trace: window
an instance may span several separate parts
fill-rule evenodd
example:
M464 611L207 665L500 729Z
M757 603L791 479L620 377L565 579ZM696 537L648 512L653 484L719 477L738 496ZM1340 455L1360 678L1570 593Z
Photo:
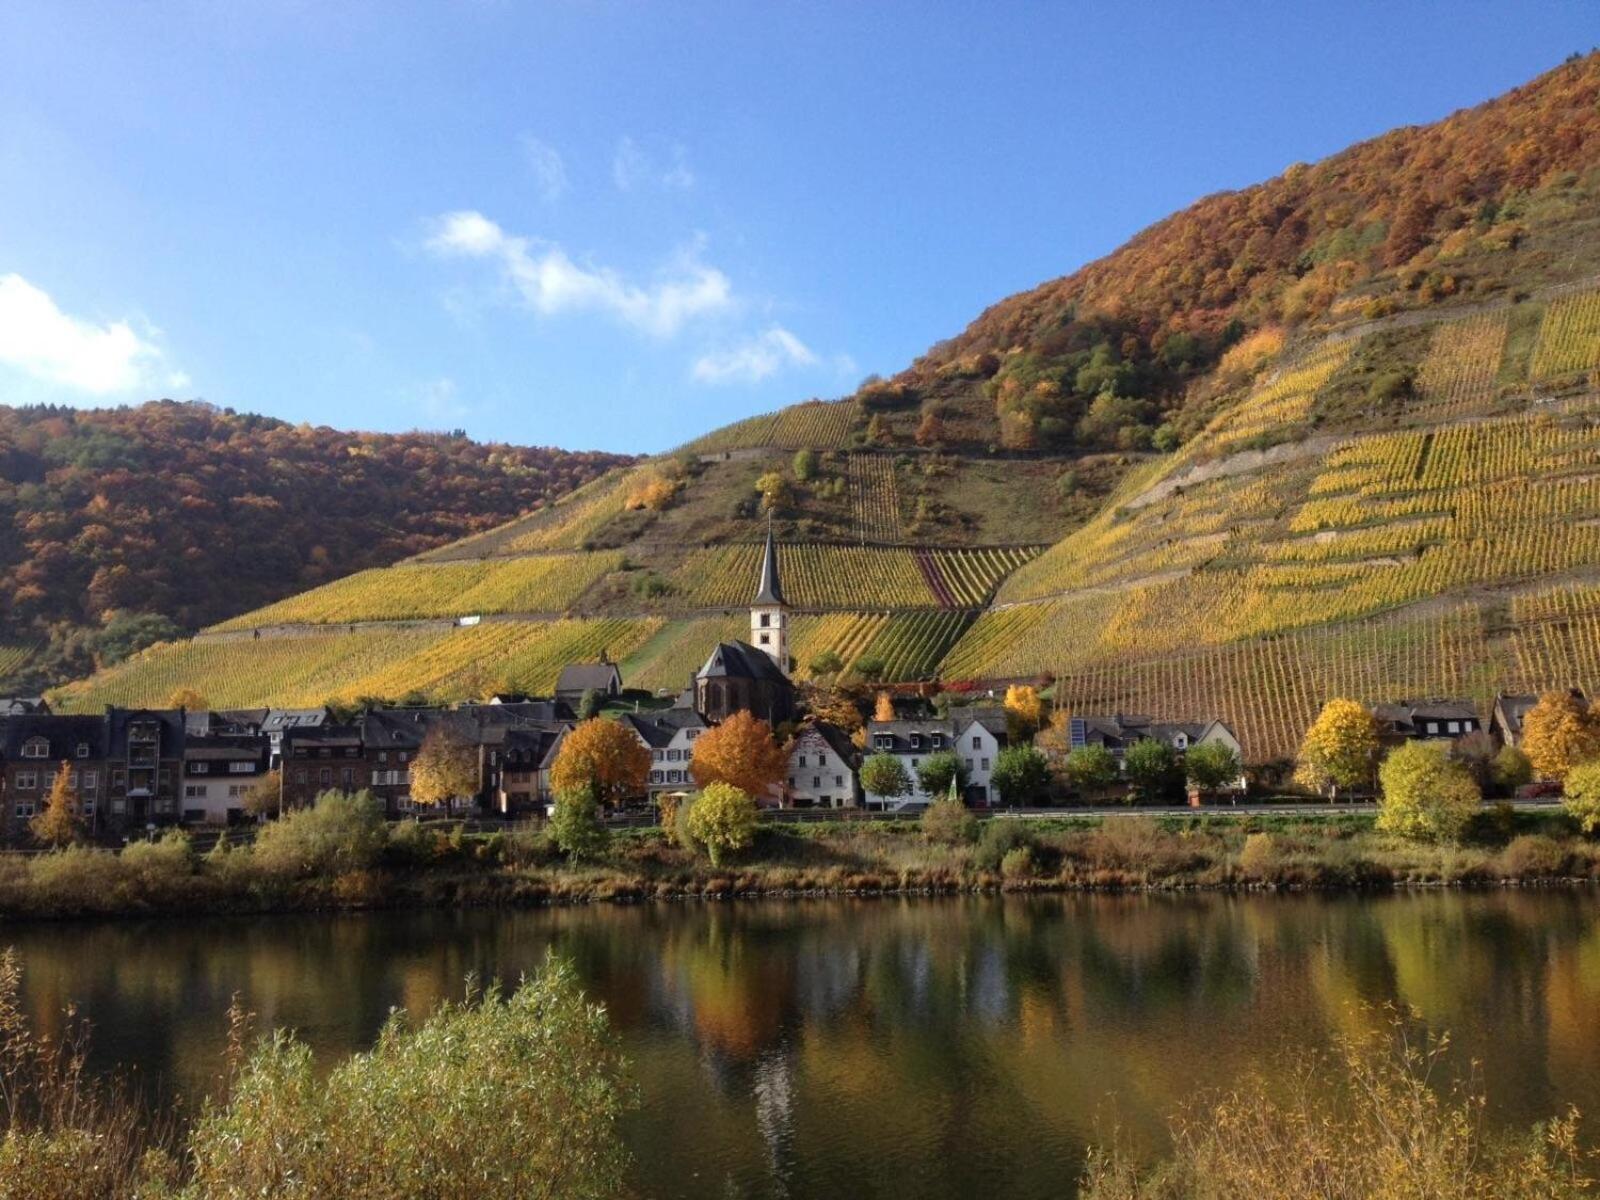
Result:
M770 627L771 619L771 615L764 612L760 614L759 623L761 628L765 629ZM767 638L763 637L762 641L764 645Z
M87 758L90 754L90 748L88 744L81 742L77 744L75 754L79 758Z
M986 757L981 759L981 770L986 771L990 770L990 759Z
M1457 721L1449 721L1447 724L1447 732L1454 734L1460 732L1460 723Z
M210 764L208 762L196 761L189 764L191 774L200 775L209 773Z
M812 788L820 788L822 785L821 776L813 776Z
M91 818L94 814L95 804L92 799L86 799L81 802L80 808L81 815L87 818Z
M306 770L302 769L295 772L295 780L296 784L303 785L307 783L308 774Z
M796 777L792 775L788 777L788 785L792 788L796 787Z
M797 767L804 769L807 766L806 757L803 753L797 756Z
M1438 722L1431 721L1426 723L1426 732L1431 735L1439 733L1439 727Z
M931 743L934 749L938 749L942 747L943 743L943 734L936 732L931 735Z
M844 776L842 775L835 775L835 787L843 787L845 783Z
M37 773L33 771L19 771L15 776L15 783L18 790L31 790L37 787Z
M126 811L126 799L119 797L113 797L111 804L111 810L113 815L123 815Z
M205 794L205 788L201 785L185 785L184 795L186 799L203 798Z
M112 785L114 789L120 791L125 789L126 783L126 774L124 770L113 770L112 781Z
M975 750L980 750L982 747L981 735L974 735L971 740L971 748Z
M770 639L768 633L762 633L759 637L760 645L765 646L769 645Z
M659 748L652 751L653 761L660 762L665 760L665 752Z
M969 757L963 760L963 764L966 771L971 772L973 768L973 759Z
M385 764L388 760L388 755L387 751L380 751L378 754L378 761Z
M98 773L95 771L85 771L83 774L83 789L90 792L96 788L98 781Z
M346 767L341 769L341 783L344 788L348 789L354 785L354 768Z
M43 737L34 737L24 741L21 751L21 758L43 759L49 756L49 742Z
M240 785L229 785L228 792L229 798L238 798L245 793L247 789Z
M650 781L653 783L660 783L663 779L664 772L660 770L652 770L650 773Z
M910 743L912 750L916 751L922 749L922 738L920 733L913 732L910 736Z
M36 813L35 802L30 799L17 801L14 807L15 816L20 819L31 819Z
M319 770L318 777L319 784L325 786L331 785L332 781L332 773L331 768L324 767Z
M241 761L233 761L228 764L228 769L231 774L244 774L253 773L256 768L256 763L248 760Z

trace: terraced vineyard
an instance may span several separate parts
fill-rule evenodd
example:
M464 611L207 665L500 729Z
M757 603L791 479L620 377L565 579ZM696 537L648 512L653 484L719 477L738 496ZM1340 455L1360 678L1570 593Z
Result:
M1586 291L1555 298L1546 308L1530 370L1533 379L1544 379L1593 370L1600 365L1600 291Z
M900 507L894 460L891 456L878 454L850 454L848 461L848 474L856 533L865 541L897 542L901 536Z
M1331 342L1318 348L1279 372L1269 383L1252 394L1244 403L1224 414L1209 430L1212 449L1225 451L1239 448L1258 439L1277 436L1282 429L1295 427L1309 417L1318 391L1349 357L1356 342L1346 339Z
M1479 410L1493 398L1495 381L1500 365L1507 327L1507 314L1500 312L1443 322L1434 327L1428 351L1421 362L1415 383L1421 409L1431 418L1451 418Z
M782 547L781 556L785 593L791 604L804 609L972 608L984 604L1003 576L1036 553L1032 548L999 548L925 551L902 548L802 544ZM759 564L760 546L750 544L697 551L688 555L670 580L676 603L691 608L735 607L747 604Z
M361 572L222 624L218 629L245 629L281 624L341 624L354 622L457 617L478 614L559 612L571 606L597 579L622 564L620 551L398 566Z
M33 659L38 650L32 645L10 645L0 644L0 684L20 671Z
M629 495L652 468L646 467L614 470L576 490L553 505L474 536L419 556L417 561L436 562L476 559L491 555L520 554L540 551L581 549L597 530L620 514Z
M626 686L654 692L682 689L705 661L714 645L725 640L748 640L750 623L744 613L667 622L647 641L620 663Z
M719 429L684 446L682 451L699 454L716 454L734 450L764 448L791 449L807 448L830 449L844 446L858 411L854 400L830 402L815 401L789 407L773 413L759 415Z

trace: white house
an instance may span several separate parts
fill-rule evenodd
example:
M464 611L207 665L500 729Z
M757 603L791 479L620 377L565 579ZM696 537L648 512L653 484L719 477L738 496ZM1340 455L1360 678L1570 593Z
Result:
M186 738L183 755L182 819L188 823L227 824L245 819L247 797L268 772L268 745L265 739L246 736L212 735Z
M622 715L619 720L633 731L651 752L651 764L648 787L651 800L663 793L679 792L693 789L694 783L689 767L693 754L693 743L708 727L698 713L689 708L672 708L658 711Z
M954 752L961 761L966 783L964 796L968 804L987 805L996 802L993 785L993 770L1000 751L1006 746L1006 723L1001 710L981 710L947 719L935 718L868 722L867 747L870 754L890 754L902 760L913 786L910 796L897 799L867 794L868 807L889 807L901 804L921 805L937 798L924 791L916 773L926 758L945 751Z
M1191 747L1218 742L1225 745L1243 760L1241 744L1229 726L1219 719L1187 721L1159 721L1144 715L1114 714L1073 717L1069 725L1069 741L1072 748L1093 744L1102 745L1112 753L1121 767L1127 748L1139 740L1152 739L1165 743L1181 758ZM1244 791L1246 778L1242 775L1227 786L1233 790Z
M848 737L835 726L809 721L796 735L790 747L784 803L794 807L844 808L857 806L856 750Z

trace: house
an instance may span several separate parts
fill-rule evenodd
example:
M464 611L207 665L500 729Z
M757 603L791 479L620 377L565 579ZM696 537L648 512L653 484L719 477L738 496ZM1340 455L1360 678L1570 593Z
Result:
M269 761L273 769L279 768L283 761L283 738L289 730L314 729L332 723L332 715L326 706L311 708L269 708L262 720L258 730L269 738Z
M311 805L320 793L331 790L354 792L369 784L360 724L315 723L302 725L292 724L282 728L279 755L281 778L282 810Z
M500 752L499 770L492 799L494 809L502 815L512 815L542 812L549 798L548 769L553 760L553 751L561 736L562 727L516 727L507 731Z
M258 736L270 710L266 708L249 709L217 710L194 710L185 712L185 729L187 737L201 737L217 735L238 736Z
M569 664L562 669L555 690L556 699L575 708L581 704L586 693L594 692L604 701L618 697L623 689L620 668L602 653L600 661L593 663Z
M1181 758L1193 746L1218 742L1224 744L1243 760L1242 747L1232 728L1220 719L1178 720L1157 720L1148 715L1118 714L1071 717L1069 723L1069 744L1072 749L1088 745L1102 745L1113 754L1120 767L1127 749L1137 741L1151 739L1164 743ZM1243 774L1227 787L1241 792L1247 786Z
M1405 700L1372 705L1371 712L1377 724L1380 743L1394 745L1413 740L1452 740L1482 730L1483 725L1475 704L1469 700L1434 699L1418 701Z
M965 782L964 797L968 804L989 805L996 801L992 774L999 753L1008 742L1003 711L983 709L949 718L900 719L867 723L867 744L870 754L890 754L902 760L912 783L912 792L903 802L922 805L938 798L927 793L918 778L918 769L929 755L950 751L960 759ZM868 807L885 807L896 801L867 793Z
M120 831L178 822L180 815L180 792L186 729L186 714L180 709L155 710L108 707L105 712L107 769L111 780L107 800L108 827Z
M103 716L53 715L47 712L12 715L0 721L0 796L5 804L0 825L9 841L26 840L29 822L44 806L61 763L69 764L69 781L77 793L79 814L92 833L104 828L106 818L105 801L109 784L106 749L107 722Z
M784 803L797 808L836 808L855 807L858 802L856 761L859 753L848 736L837 727L823 722L807 721L797 733L790 746Z
M51 710L48 703L43 697L33 696L0 696L0 718L27 715L49 715Z
M265 736L244 734L190 734L186 736L183 753L182 818L184 822L223 825L241 823L248 818L247 799L268 773L269 744Z
M1523 726L1527 715L1538 703L1540 696L1533 694L1516 694L1498 693L1493 703L1490 720L1490 731L1505 746L1520 747L1523 736ZM1572 688L1568 693L1586 710L1590 704L1582 689Z
M689 767L693 756L693 743L708 727L706 721L693 709L674 708L659 711L623 715L619 720L634 732L651 753L651 765L648 780L648 795L653 802L660 794L688 791L695 786Z

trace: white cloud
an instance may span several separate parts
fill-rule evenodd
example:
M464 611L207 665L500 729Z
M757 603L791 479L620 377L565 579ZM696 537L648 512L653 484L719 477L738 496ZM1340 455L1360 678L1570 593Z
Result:
M453 380L447 377L441 377L418 384L410 389L409 400L431 421L460 420L469 415L471 408L460 399L457 386Z
M579 266L558 245L510 234L477 211L449 213L435 220L427 248L439 256L492 260L499 265L505 277L529 307L542 316L585 311L601 311L654 336L671 337L690 320L728 310L735 304L731 282L724 273L699 261L695 251L682 253L667 274L647 286L629 282L611 268Z
M547 203L553 203L564 194L568 186L568 179L563 159L559 152L552 146L531 135L526 135L521 139L524 157L542 198Z
M779 326L774 326L753 339L724 351L706 353L693 363L692 374L697 381L709 384L757 383L790 366L812 366L818 362L817 356L791 332Z
M189 378L180 372L162 371L163 353L148 335L142 337L126 319L100 324L64 313L46 292L14 273L0 276L0 364L21 370L39 380L98 396L112 395L157 386L186 387Z
M661 163L641 149L630 137L624 136L619 142L613 157L612 170L613 180L618 190L629 191L643 185L652 185L667 190L688 190L695 185L695 176L688 163L686 150L681 144L672 146L668 163Z

